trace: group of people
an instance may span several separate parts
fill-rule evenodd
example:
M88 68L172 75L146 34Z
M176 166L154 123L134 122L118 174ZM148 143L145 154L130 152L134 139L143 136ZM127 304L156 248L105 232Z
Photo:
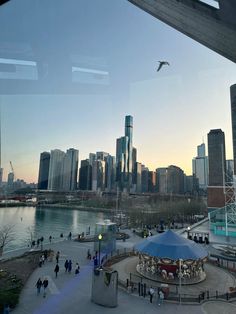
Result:
M165 295L164 295L163 291L159 288L157 290L157 299L159 307L162 303L163 303ZM153 287L151 286L149 290L150 302L151 303L152 303L154 295L155 295L155 291Z
M47 251L46 251L40 256L39 261L39 267L43 267L41 266L44 265L45 261L47 261L48 255Z
M67 273L71 273L72 271L72 260L70 259L66 259L65 264L64 262L65 272ZM59 266L59 262L60 252L58 251L56 255L56 265L54 270L56 278L57 278L60 268ZM80 267L78 262L77 261L75 268L75 274L79 274L80 270Z
M37 293L38 296L40 294L41 290L42 287L43 289L43 297L46 297L46 292L48 285L49 281L48 283L48 280L46 276L42 282L41 278L40 277L36 283Z

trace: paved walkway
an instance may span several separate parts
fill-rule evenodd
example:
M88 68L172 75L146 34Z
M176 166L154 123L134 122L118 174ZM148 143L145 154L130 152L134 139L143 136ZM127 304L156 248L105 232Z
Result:
M159 307L154 297L154 302L150 304L148 298L144 299L141 297L130 295L123 291L119 290L118 297L118 307L112 309L103 307L92 303L90 299L91 295L91 287L92 265L88 263L86 257L88 248L93 252L93 243L80 243L68 240L50 245L56 251L60 251L61 255L59 261L60 271L57 279L54 273L55 261L45 263L42 268L39 268L32 274L22 292L19 304L13 312L15 314L73 314L75 313L108 314L112 313L117 314L142 314L147 313L152 314L156 313L177 314L198 314L211 313L206 305L203 307L199 305L181 305L166 303ZM49 285L46 298L41 295L37 296L35 284L39 277L44 278L42 277L47 276L49 280ZM73 268L78 261L81 267L81 271L79 275L75 275L73 269L71 274L64 273L64 263L65 259L72 259ZM125 247L132 247L134 243L141 241L139 237L131 233L131 238L125 242L118 242L118 248ZM228 305L226 302L225 309Z

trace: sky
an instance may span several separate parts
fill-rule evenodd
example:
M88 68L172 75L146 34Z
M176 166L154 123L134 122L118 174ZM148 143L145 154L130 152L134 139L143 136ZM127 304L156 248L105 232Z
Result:
M2 162L5 180L10 168L9 161L12 161L16 177L31 182L37 182L40 152L57 148L65 150L71 147L79 149L79 160L87 158L90 152L105 151L115 155L116 149L116 138L124 135L124 116L131 114L134 118L134 145L138 151L138 160L153 170L173 164L182 168L189 176L192 172L192 158L196 156L197 145L201 144L203 139L207 146L207 134L211 129L220 128L225 132L227 159L232 159L232 140L230 106L230 85L236 83L236 65L228 60L173 29L133 5L126 0L78 0L62 1L16 0L8 3L0 9L0 58L32 60L39 65L37 75L35 67L17 67L18 76L28 75L28 80L2 79L0 66L0 80L1 92L0 96L2 128ZM167 60L170 64L157 73L158 60ZM72 66L79 70L72 75Z

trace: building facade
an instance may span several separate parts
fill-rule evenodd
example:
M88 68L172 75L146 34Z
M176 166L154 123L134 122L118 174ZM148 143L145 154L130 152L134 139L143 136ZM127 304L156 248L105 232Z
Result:
M201 145L197 146L197 157L195 157L192 161L192 170L193 176L197 178L198 179L199 189L201 189L205 191L207 190L208 182L208 158L205 153L205 145L203 142Z
M61 180L61 184L62 190L67 191L73 191L77 189L78 169L79 151L75 149L71 148L70 149L69 148L64 156L62 173Z
M43 190L47 190L48 186L49 167L50 163L50 153L48 152L44 152L40 154L40 163L39 167L38 184L38 189Z
M63 165L65 154L66 153L58 149L54 149L56 150L51 150L50 162L49 167L48 186L48 190L62 190L62 179L63 169Z

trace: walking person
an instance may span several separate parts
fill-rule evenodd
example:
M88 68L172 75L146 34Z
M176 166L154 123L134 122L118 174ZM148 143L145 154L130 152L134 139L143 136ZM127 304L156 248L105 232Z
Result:
M150 303L152 303L153 298L154 294L154 288L153 290L152 285L149 290L150 299Z
M44 291L43 295L44 299L46 296L46 292L48 285L48 280L45 276L43 283L42 283Z
M60 254L59 250L56 255L56 261L58 265Z
M42 284L41 278L40 277L36 283L37 293L37 295L39 295L41 290Z
M50 234L49 239L50 244L52 241L52 236Z
M68 273L71 273L72 269L72 262L73 261L69 260L68 265Z
M79 274L80 270L80 268L79 263L76 263L75 274Z
M89 249L88 248L87 255L87 259L91 260L91 254Z
M59 265L57 263L54 270L55 273L56 279L59 271Z
M65 269L65 273L66 271L67 273L69 264L68 260L66 260L64 265Z
M164 294L160 288L158 296L158 305L161 306L159 305L163 304L164 298Z

